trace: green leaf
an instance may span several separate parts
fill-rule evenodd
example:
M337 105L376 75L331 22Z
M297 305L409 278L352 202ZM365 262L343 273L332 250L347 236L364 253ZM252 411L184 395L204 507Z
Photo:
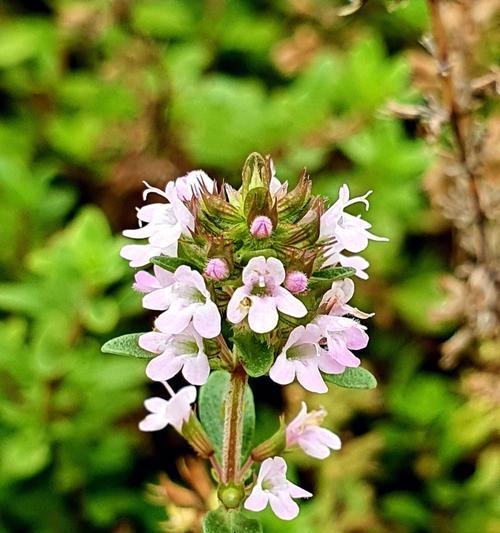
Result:
M229 511L225 511L221 506L219 508L206 514L203 523L203 533L262 533L262 527L258 521L254 519L247 518L242 512L233 510Z
M200 388L199 401L199 413L201 422L209 437L214 447L217 458L221 460L223 442L224 420L224 404L229 386L230 376L228 372L220 370L211 373L206 384ZM242 462L248 457L252 444L255 425L255 409L252 391L247 384L245 392L243 412Z
M252 377L259 377L267 374L274 361L274 350L264 341L259 339L253 334L249 332L236 333L233 338L233 342L237 350L238 356L247 373Z
M138 342L140 336L145 333L134 333L132 334L128 334L108 340L102 347L101 350L103 353L107 353L126 356L130 357L150 359L157 355L139 347Z
M345 388L362 389L374 389L377 385L377 380L369 371L360 367L355 368L348 368L341 374L322 374L325 381Z
M311 277L311 281L324 281L322 280L332 281L349 277L351 277L355 274L356 270L351 267L336 267L330 268L314 272Z
M185 265L196 269L196 265L192 262L188 260L183 258L162 256L156 256L151 258L151 263L161 267L168 271L173 272L180 266Z

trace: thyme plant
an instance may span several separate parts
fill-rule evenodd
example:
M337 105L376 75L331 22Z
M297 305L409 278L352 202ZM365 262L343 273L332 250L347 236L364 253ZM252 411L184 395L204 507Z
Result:
M164 384L168 398L153 397L144 401L148 413L138 426L143 431L159 431L171 424L203 459L209 460L221 507L206 514L203 527L206 533L262 531L260 524L241 509L258 513L268 505L279 518L290 521L300 512L296 499L312 497L311 493L287 480L284 454L296 446L312 457L322 459L342 446L339 437L321 425L326 413L322 408L310 410L304 402L297 416L288 423L281 417L278 431L264 442L253 443L255 419L253 396L247 380L267 375L281 386L297 380L306 390L323 395L328 392L327 383L352 388L372 388L377 384L375 378L360 366L360 359L352 352L365 348L369 338L360 320L371 316L348 304L355 290L351 276L366 278L367 261L357 254L363 251L371 240L387 240L371 233L367 222L346 212L347 207L360 202L368 209L368 194L351 199L347 185L341 186L338 199L329 207L323 197L311 195L311 182L304 171L292 191L276 177L272 160L255 153L246 158L239 191L226 184L220 186L199 169L168 183L164 190L145 185L144 199L156 194L162 200L137 209L140 228L124 231L126 237L143 240L140 244L126 244L120 254L135 268L152 266L152 271L138 270L133 289L143 294L143 307L158 312L152 332L135 333L112 339L103 346L104 352L150 359L145 371L150 379ZM180 372L189 384L174 392L168 381Z

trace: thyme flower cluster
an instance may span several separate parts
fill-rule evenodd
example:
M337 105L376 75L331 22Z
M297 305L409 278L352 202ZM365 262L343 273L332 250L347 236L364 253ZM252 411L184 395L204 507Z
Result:
M258 512L269 504L276 516L288 521L300 512L294 499L313 496L286 479L287 462L280 455L298 446L307 454L321 460L342 446L339 437L321 425L326 413L323 409L308 411L305 402L296 418L279 429L271 438L253 448L246 458L242 453L242 402L248 378L266 375L281 386L297 381L306 391L327 393L329 378L359 367L361 361L355 353L369 343L366 328L359 320L371 316L349 305L354 292L353 276L365 279L368 262L359 255L371 240L386 240L371 233L369 223L345 210L358 202L369 208L367 195L351 198L347 185L341 186L338 198L329 208L324 198L311 194L311 183L304 170L293 190L276 177L272 160L255 153L249 156L243 168L242 187L237 190L227 184L219 185L199 169L168 183L164 190L146 185L144 200L156 195L156 201L138 209L139 228L125 231L124 236L141 241L124 246L120 254L134 267L152 268L136 272L134 289L143 294L143 308L158 312L153 331L138 336L138 346L151 356L145 372L151 380L164 383L171 398L149 398L144 404L149 413L139 425L142 431L158 431L170 424L186 438L200 455L211 461L223 510L244 508ZM198 386L209 387L213 372L229 372L229 385L223 400L224 412L223 442L220 451L194 410ZM181 372L188 385L174 392L167 381Z

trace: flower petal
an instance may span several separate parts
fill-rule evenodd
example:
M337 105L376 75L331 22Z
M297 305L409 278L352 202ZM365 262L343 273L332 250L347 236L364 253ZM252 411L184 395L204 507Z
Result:
M205 354L201 353L196 357L192 357L185 360L182 372L185 379L190 383L197 386L204 385L207 381L210 371L208 359Z
M139 422L139 430L147 432L161 430L167 426L168 422L165 418L160 415L156 414L148 414L144 419Z
M282 287L277 287L277 294L274 299L275 299L276 305L280 312L293 317L300 318L304 317L307 313L307 309L303 303L299 299L292 295L289 291Z
M283 385L289 384L294 380L296 371L295 365L292 361L288 360L284 354L280 354L276 359L274 363L269 372L269 377L276 383Z
M151 360L146 367L146 373L147 377L154 381L165 381L170 379L178 373L182 369L184 361L182 358L173 356L169 354L163 354Z
M220 334L221 330L221 319L219 311L216 304L208 299L204 305L199 305L195 310L193 314L193 327L201 336L208 339L213 338Z
M251 493L244 503L244 508L251 511L258 512L262 511L267 505L269 500L269 495L265 492L262 489L259 485L255 485Z
M248 292L246 287L238 287L234 292L228 304L227 311L227 318L231 323L236 324L242 321L246 317L248 313L249 307L248 305L242 305L242 300L248 297Z
M158 397L152 397L144 400L144 405L147 410L153 413L161 413L165 412L165 411L168 406L168 401L162 398Z
M297 381L307 390L318 393L324 393L328 392L328 388L323 379L316 363L307 362L306 364L297 365Z
M156 327L162 332L176 334L181 333L189 325L194 311L193 306L187 306L180 309L173 306L171 306L168 310L159 315L155 322Z
M291 520L297 517L299 513L299 507L296 502L294 502L290 495L286 492L281 492L277 495L269 494L269 502L272 510L280 519L285 520Z
M145 309L154 310L164 310L168 308L170 304L171 300L171 292L169 288L160 288L151 292L143 297L142 304Z
M264 297L256 296L251 296L251 305L249 310L248 319L249 325L252 330L257 333L266 333L273 330L277 326L279 318L274 298L263 296Z

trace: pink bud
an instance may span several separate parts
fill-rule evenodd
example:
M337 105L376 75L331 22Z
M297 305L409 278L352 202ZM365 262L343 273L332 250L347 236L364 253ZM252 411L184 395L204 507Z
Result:
M222 259L218 258L211 258L208 262L204 272L207 277L212 279L218 281L225 279L229 276L229 269L226 261Z
M294 271L287 274L284 284L287 290L294 294L300 293L304 292L307 288L308 280L307 276L303 273L298 271Z
M273 225L271 220L269 217L260 215L256 217L253 221L251 225L250 230L251 235L255 237L260 239L264 238L268 238L271 234L273 229Z

